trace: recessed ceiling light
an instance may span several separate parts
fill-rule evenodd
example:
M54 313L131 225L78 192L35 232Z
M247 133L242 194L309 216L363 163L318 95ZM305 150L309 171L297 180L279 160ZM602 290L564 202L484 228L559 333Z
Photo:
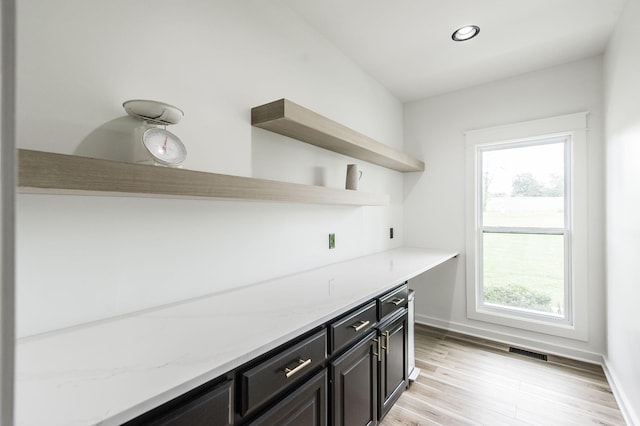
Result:
M478 35L480 31L479 27L475 25L469 25L460 28L453 32L452 37L453 41L466 41Z

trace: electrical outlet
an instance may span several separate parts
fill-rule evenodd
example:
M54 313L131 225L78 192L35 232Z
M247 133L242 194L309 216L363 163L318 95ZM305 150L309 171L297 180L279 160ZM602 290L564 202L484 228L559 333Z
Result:
M335 235L334 233L330 233L329 236L329 249L334 249L335 247Z
M389 230L389 238L392 239L394 238L394 230L392 226Z

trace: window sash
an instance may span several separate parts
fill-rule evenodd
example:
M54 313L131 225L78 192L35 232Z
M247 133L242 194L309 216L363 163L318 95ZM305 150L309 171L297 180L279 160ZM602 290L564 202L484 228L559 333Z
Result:
M523 234L534 234L557 235L568 235L569 230L565 228L556 228L534 227L504 227L486 226L484 227L479 227L480 233L500 233Z
M476 146L476 207L476 252L478 260L475 279L477 288L476 297L476 305L480 311L497 315L504 314L525 319L530 319L547 323L571 324L573 318L571 268L571 247L570 236L571 214L571 184L572 168L571 159L572 133L563 133L555 135L508 142L497 142ZM484 196L483 179L484 172L483 165L483 153L488 152L509 149L544 145L564 142L564 227L539 227L483 226L483 205L482 201ZM484 233L547 235L562 235L564 243L564 272L563 283L564 297L563 316L558 316L520 308L485 303L484 296Z
M477 297L477 306L483 311L498 314L502 313L545 322L566 324L570 322L573 316L572 307L571 263L570 238L568 230L541 228L532 229L522 228L524 232L513 232L515 228L510 229L498 230L498 232L487 230L479 232L478 241L477 253L479 261L478 263L476 280L478 288ZM563 286L564 298L563 315L561 316L521 308L485 303L484 296L484 233L501 234L555 235L563 236L563 263L564 267ZM536 232L537 229L544 232Z

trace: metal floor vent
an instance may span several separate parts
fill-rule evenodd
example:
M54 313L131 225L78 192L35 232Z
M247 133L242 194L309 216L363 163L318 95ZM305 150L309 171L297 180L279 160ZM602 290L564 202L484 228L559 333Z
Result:
M510 347L509 350L510 353L514 353L546 361L547 361L547 355L534 352L521 349L520 348Z

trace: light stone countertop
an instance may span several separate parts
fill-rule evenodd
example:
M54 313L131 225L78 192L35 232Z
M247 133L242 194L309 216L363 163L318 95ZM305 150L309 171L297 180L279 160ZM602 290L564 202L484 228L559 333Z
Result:
M134 314L23 339L16 343L16 425L116 425L135 417L177 396L227 372L291 339L312 329L391 288L424 272L456 256L455 252L425 249L400 248L334 264L250 286Z

